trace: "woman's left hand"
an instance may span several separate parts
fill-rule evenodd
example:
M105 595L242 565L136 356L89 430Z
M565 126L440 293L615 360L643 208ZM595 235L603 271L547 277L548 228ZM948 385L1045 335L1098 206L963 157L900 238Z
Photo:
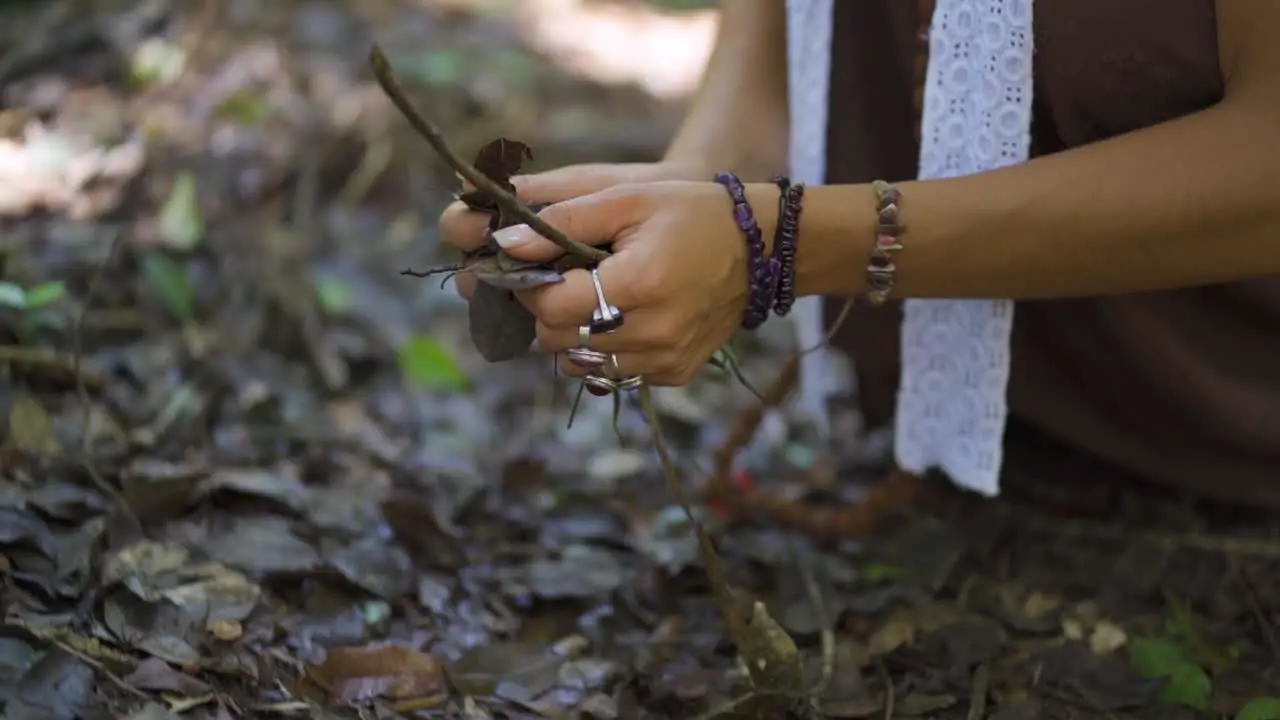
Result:
M607 301L621 310L625 321L614 333L591 335L589 349L615 354L622 378L641 374L650 385L681 385L689 382L741 323L748 295L746 241L733 219L731 201L725 189L716 183L671 181L624 185L560 202L543 209L540 217L576 241L595 246L612 242L614 254L598 264L598 276ZM589 323L598 302L589 271L576 269L566 272L564 282L516 293L536 317L539 346L544 352L561 352L579 346L578 327ZM498 231L494 235L510 256L527 261L550 261L564 252L523 224ZM776 222L778 191L772 184L746 185L747 195L768 246ZM586 371L560 359L565 374L584 375Z

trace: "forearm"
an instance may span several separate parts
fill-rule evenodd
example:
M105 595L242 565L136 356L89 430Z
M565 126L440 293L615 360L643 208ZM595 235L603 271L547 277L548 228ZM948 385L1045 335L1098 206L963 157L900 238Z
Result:
M1224 102L1214 108L1154 127L1004 169L962 178L901 183L901 218L906 227L902 250L895 254L895 296L909 298L1050 298L1136 292L1210 284L1280 273L1280 119ZM874 197L868 185L813 187L806 195L797 266L797 287L802 294L862 294L865 289L865 270L874 232Z
M735 0L722 4L720 24L715 47L690 110L667 154L668 159L698 162L711 168L733 170L747 179L764 180L787 169L786 18L784 0Z

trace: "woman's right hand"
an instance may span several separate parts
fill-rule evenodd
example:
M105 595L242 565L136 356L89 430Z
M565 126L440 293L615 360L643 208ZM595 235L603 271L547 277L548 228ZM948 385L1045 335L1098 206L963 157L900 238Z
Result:
M708 180L713 172L700 164L689 162L664 161L657 163L606 164L587 164L573 165L535 174L516 176L511 179L519 200L527 204L549 204L584 195L591 194L616 185L671 180ZM439 221L440 238L446 243L462 250L470 250L483 245L490 215L473 211L460 201L455 201L444 210ZM455 275L455 285L460 295L469 299L475 288L476 279L466 272Z

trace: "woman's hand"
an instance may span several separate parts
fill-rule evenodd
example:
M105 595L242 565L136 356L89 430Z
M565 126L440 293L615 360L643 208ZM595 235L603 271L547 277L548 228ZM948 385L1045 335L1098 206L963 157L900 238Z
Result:
M597 271L606 300L624 313L624 324L615 333L591 336L590 349L616 354L622 376L643 375L651 385L681 385L689 382L741 323L749 292L746 242L732 215L732 203L724 188L713 182L666 181L616 186L596 193L577 197L546 207L539 216L574 239L593 246L613 242L614 254L600 263ZM571 269L563 282L516 294L538 319L537 334L541 350L557 353L578 346L578 327L588 323L598 302L589 271ZM527 261L548 261L562 254L559 248L522 224L498 231L494 236L511 256ZM768 244L776 223L778 191L773 184L746 185L748 198ZM566 374L582 375L585 371L562 360Z
M618 185L666 180L697 180L711 177L712 172L699 164L691 162L665 161L658 163L611 164L585 164L568 166L541 173L513 177L511 181L516 189L518 199L527 204L553 203L593 193ZM484 213L472 211L463 203L458 201L449 205L442 213L439 223L440 238L446 243L463 250L473 249L483 244L490 216ZM468 273L460 273L455 277L456 289L465 298L471 298L477 280Z

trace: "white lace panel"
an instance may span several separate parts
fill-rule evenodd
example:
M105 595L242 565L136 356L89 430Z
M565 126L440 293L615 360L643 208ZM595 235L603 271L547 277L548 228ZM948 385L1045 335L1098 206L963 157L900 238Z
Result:
M792 179L816 186L824 181L833 4L834 0L787 0L787 28L789 115L789 162ZM827 399L834 384L829 352L825 349L805 355L801 360L799 410L816 423L824 434L829 430ZM821 297L804 297L797 300L790 315L797 328L797 340L800 347L811 348L819 344L825 336Z
M998 491L1013 315L1013 302L976 300L908 300L905 305L902 333L902 368L895 431L895 453L901 467L918 473L937 466L959 485L989 495ZM1025 161L1029 153L1032 88L1032 0L937 0L930 30L930 56L926 76L919 178L934 179L971 174ZM824 179L828 81L830 67L833 0L787 0L791 171L797 179L816 184ZM802 364L801 407L815 418L825 419L830 384L827 358L814 352ZM797 302L794 312L802 345L816 343L823 334L820 300L810 297ZM910 198L904 198L904 215L910 220Z
M1014 303L1004 300L907 300L902 329L902 368L895 430L896 458L903 468L914 472L939 467L957 484L985 494L997 493L1005 419ZM925 86L919 178L945 178L977 173L1025 161L1029 154L1032 87L1032 0L937 0L929 37L930 53ZM909 225L910 197L906 197L903 210Z

